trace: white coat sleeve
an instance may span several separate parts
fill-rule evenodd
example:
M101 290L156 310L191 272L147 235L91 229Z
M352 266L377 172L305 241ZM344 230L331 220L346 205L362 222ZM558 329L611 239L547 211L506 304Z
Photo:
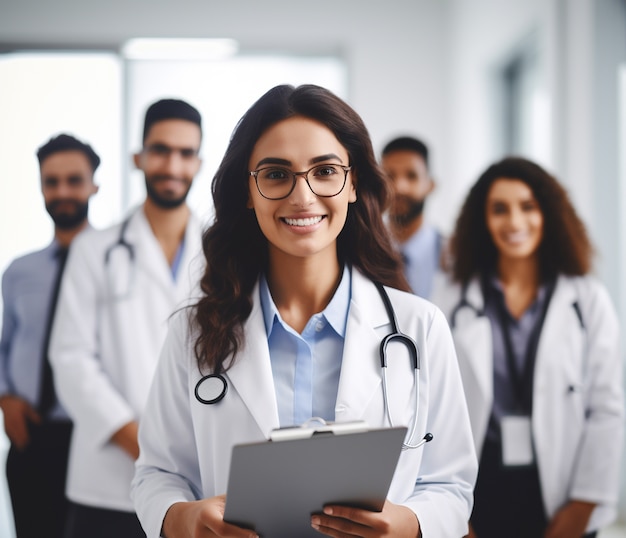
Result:
M92 235L102 233L90 231L79 235L72 243L64 272L54 320L50 346L50 358L54 374L55 385L59 399L73 421L79 425L83 433L98 444L104 444L124 425L136 419L133 411L112 382L103 366L99 351L100 323L103 316L102 298L105 277L104 256L95 245L100 241Z
M426 431L433 434L433 440L422 447L423 456L413 495L406 503L417 515L424 538L460 538L466 534L473 504L473 491L477 474L478 464L471 432L470 423L454 346L448 325L441 311L437 309L427 335L427 352L422 367L424 374L427 368L427 382L420 385L428 390L428 415Z
M139 430L140 456L136 464L136 473L130 490L137 514L148 538L160 537L163 520L169 507L176 502L192 501L201 498L200 472L190 407L190 393L188 387L189 365L195 361L189 342L186 312L181 311L174 318L165 341Z
M586 420L584 436L579 447L577 461L570 492L570 499L584 500L592 502L613 505L617 502L619 486L619 473L623 442L624 428L623 368L619 342L619 323L607 291L603 286L597 284L586 289L580 305L587 341L586 371L584 375L585 412Z

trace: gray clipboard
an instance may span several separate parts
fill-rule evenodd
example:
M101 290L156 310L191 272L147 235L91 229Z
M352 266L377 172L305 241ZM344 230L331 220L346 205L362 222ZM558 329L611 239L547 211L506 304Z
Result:
M378 511L382 509L400 454L407 427L395 427L337 434L327 429L307 437L237 445L233 447L224 518L228 522L254 530L263 538L320 537L310 526L311 514L320 512L325 504L342 504Z

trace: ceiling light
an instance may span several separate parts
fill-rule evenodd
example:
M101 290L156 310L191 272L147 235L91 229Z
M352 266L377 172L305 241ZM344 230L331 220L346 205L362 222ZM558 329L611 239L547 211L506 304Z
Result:
M127 41L122 47L121 52L125 58L133 60L220 60L228 58L236 54L238 50L237 40L224 38L136 38Z

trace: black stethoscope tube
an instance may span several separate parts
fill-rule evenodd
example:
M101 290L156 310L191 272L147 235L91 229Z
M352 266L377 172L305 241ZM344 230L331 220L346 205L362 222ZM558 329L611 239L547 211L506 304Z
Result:
M399 331L396 316L389 297L383 285L376 282L376 286L383 302L393 331L382 339L379 350L382 375L383 397L385 410L390 426L394 426L389 408L386 369L387 371L387 348L388 344L395 341L404 344L410 355L414 370L415 398L415 412L413 422L407 440L403 444L402 449L417 448L434 438L429 432L419 443L412 444L417 425L419 406L419 383L420 355L416 342L409 336ZM208 405L216 404L223 399L227 392L228 385L224 376L218 372L203 376L197 383L194 392L196 399L201 403Z

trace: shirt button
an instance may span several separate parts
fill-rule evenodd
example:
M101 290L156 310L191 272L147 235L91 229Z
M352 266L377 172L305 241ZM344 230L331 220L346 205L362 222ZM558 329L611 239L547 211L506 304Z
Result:
M322 320L318 320L316 323L315 328L317 332L319 332L323 330L325 326L325 322Z

